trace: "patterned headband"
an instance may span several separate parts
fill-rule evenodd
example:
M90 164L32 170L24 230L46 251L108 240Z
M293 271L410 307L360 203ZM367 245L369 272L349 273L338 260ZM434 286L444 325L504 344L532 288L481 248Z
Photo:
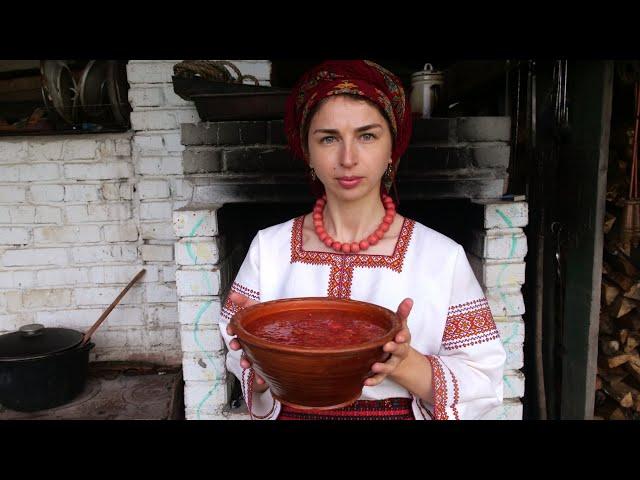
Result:
M368 99L380 108L389 122L393 137L392 161L395 167L410 142L412 125L411 112L400 80L393 74L376 63L365 60L350 60L348 61L325 61L304 74L293 89L287 101L285 119L285 130L290 148L296 157L304 159L303 139L305 126L309 120L309 114L320 101L333 95L347 94L359 96Z

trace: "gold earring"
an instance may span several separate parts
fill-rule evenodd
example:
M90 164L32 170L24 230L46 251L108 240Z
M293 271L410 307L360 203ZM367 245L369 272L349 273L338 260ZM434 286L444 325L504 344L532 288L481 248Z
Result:
M310 168L310 176L312 180L312 181L316 181L317 177L314 169L312 168Z
M383 176L383 182L386 190L388 194L390 194L392 182L393 182L393 170L392 163L389 163L387 168Z

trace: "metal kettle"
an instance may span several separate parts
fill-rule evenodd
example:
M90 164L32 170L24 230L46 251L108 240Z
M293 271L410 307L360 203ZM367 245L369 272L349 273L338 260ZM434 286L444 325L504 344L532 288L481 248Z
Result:
M415 117L422 118L430 118L437 107L440 98L442 94L441 90L444 83L444 72L434 71L433 66L427 62L422 71L416 72L411 75L412 90L410 96L410 101L412 113Z

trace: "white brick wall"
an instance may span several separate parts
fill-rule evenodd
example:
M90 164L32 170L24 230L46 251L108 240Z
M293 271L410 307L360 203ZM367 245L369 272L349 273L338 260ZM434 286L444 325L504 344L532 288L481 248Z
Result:
M108 242L121 242L136 241L138 238L138 226L134 223L121 223L110 225L105 225L103 228L104 236L104 240Z
M182 269L176 272L176 281L178 289L178 294L180 297L203 296L214 296L220 294L221 280L220 271L214 267L205 266L201 268L190 270Z
M106 352L96 349L99 358L138 357L163 350L161 358L167 359L167 345L174 349L179 362L177 317L172 212L191 198L192 186L183 177L179 123L198 121L194 106L176 96L170 83L174 61L132 61L128 65L134 134L15 138L0 141L0 224L0 263L4 269L0 273L1 310L10 308L4 293L23 289L66 290L56 298L60 305L28 300L34 296L11 296L11 306L29 306L19 319L2 311L0 330L10 330L23 320L63 319L76 307L90 317L94 307L104 305L144 265L148 272L139 285L130 292L122 305L138 305L140 310L130 310L129 320L118 321L142 327L134 331L109 330L107 323L103 326ZM240 62L244 73L257 74L264 81L268 79L268 62Z
M32 201L37 203L42 202L42 203L51 202L59 202L65 200L65 186L54 184L44 184L31 186L29 190Z
M63 197L66 202L88 202L100 200L100 184L82 184L80 185L65 185L63 192Z
M525 281L527 242L522 228L528 224L528 206L526 202L514 202L490 200L475 201L484 217L484 229L475 231L467 252L468 259L478 280L483 287L507 354L504 379L504 394L505 400L502 406L487 414L484 419L522 419L522 405L520 398L524 396L524 375L520 370L524 365L524 322L521 316L525 313L525 308L521 288Z
M142 245L142 256L143 260L148 261L168 262L173 260L173 247L170 245Z
M78 244L99 242L101 239L101 227L97 225L86 225L84 226L61 226L39 227L34 229L34 241L36 244L57 243L73 243Z
M140 218L143 220L171 220L172 216L173 208L173 204L170 202L146 202L140 204Z
M22 187L8 186L0 186L0 203L18 203L26 201L26 188Z
M64 166L65 178L83 180L102 180L124 178L131 178L133 173L133 168L130 162L121 161L121 162L98 163L74 164L68 164Z
M127 133L72 136L4 137L0 140L0 332L16 330L20 325L34 322L83 329L88 328L135 274L144 266L146 274L113 311L93 337L98 347L91 353L94 360L141 360L175 364L182 361L178 315L172 213L191 199L192 184L183 177L180 123L199 121L194 105L179 98L173 92L171 77L176 60L157 61L130 61L128 67L133 129ZM242 69L262 69L261 79L268 79L268 63L248 62Z
M0 272L0 289L23 288L28 288L35 285L35 272L31 271L9 271L9 269L3 268Z
M169 182L162 180L150 180L148 181L142 181L138 183L138 192L141 199L144 200L149 199L166 198L170 196Z
M29 243L30 237L29 230L25 228L13 227L0 227L0 245L25 245Z

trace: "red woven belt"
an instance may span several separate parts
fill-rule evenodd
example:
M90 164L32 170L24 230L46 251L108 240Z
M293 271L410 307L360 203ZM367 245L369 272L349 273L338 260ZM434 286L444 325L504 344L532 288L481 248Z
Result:
M288 406L283 404L277 420L415 420L412 408L412 400L409 398L391 398L383 400L359 400L350 406L329 410L307 409L303 410Z

